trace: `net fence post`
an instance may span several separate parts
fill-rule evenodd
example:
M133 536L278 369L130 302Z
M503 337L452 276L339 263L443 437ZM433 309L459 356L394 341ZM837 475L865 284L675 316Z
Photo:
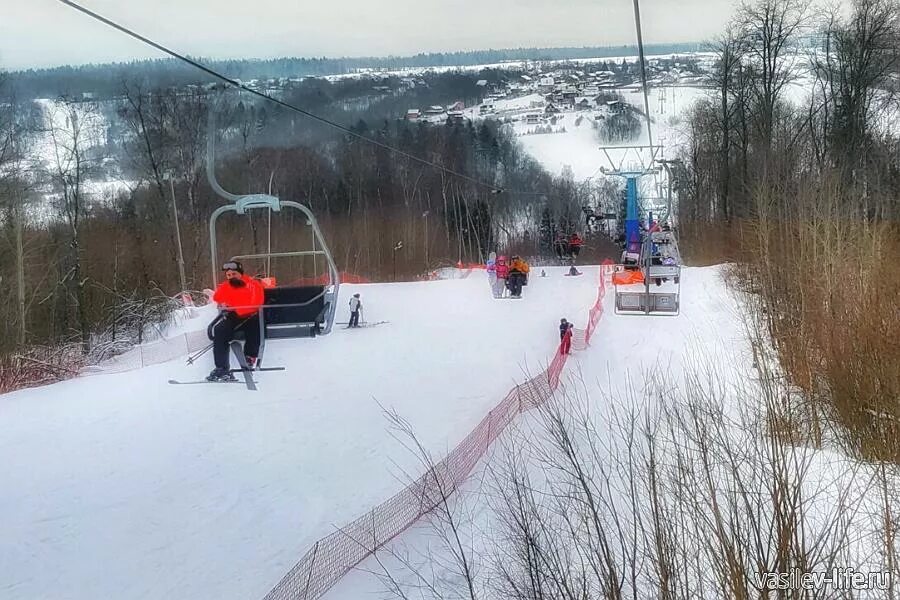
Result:
M315 563L320 542L318 540L314 546L312 558L310 564L309 571L306 584L304 589L303 598L305 600L308 598L308 593L311 581L313 570Z

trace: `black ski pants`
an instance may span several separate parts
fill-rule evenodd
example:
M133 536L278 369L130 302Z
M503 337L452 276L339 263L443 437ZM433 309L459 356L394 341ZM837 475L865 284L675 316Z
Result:
M229 369L229 344L234 339L235 331L239 328L245 337L244 350L245 356L258 357L260 343L259 318L258 314L245 318L239 317L233 312L226 312L213 329L213 347L215 366L221 369Z
M359 311L352 311L350 315L349 326L350 327L357 327L359 322Z

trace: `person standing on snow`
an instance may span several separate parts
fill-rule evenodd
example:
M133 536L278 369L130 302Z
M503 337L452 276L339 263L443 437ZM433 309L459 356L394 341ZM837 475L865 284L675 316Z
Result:
M559 328L560 336L560 340L562 341L565 335L565 333L568 329L568 325L569 325L566 318L561 318Z
M349 302L350 311L351 311L348 327L359 327L359 314L362 309L362 306L359 293L355 293Z
M499 256L495 265L496 277L494 292L494 298L501 298L503 294L503 291L506 286L506 280L509 275L509 267L507 264L507 260L505 256Z
M486 269L491 290L493 297L497 298L497 291L496 254L495 252L491 252L486 262Z
M260 333L259 310L264 302L264 289L261 283L246 275L240 262L230 261L223 264L225 279L218 287L211 298L217 303L222 311L213 324L213 349L215 368L207 377L207 381L226 381L236 379L230 371L229 356L229 346L234 337L235 331L239 329L244 332L245 341L243 350L248 368L254 368L257 359L260 343Z
M523 285L527 285L527 279L530 268L527 263L520 256L514 256L509 267L509 273L507 282L511 293L511 297L520 299Z
M562 337L560 348L560 352L563 354L570 354L571 346L571 342L573 334L574 325L572 323L568 323L565 332L563 332Z

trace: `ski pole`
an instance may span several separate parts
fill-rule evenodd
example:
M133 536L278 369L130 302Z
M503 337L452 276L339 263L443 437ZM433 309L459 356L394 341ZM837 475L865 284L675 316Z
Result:
M207 346L202 349L192 356L188 357L186 364L191 365L198 359L203 355L213 348L215 342L210 342ZM236 326L233 331L240 329L247 320L246 318Z
M207 352L213 347L214 343L210 342L206 347L202 349L192 356L189 356L186 364L191 365L199 358Z

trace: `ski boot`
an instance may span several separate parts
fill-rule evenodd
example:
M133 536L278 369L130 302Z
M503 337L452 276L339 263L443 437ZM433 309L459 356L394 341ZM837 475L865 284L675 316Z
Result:
M221 382L236 381L235 377L229 370L225 369L215 368L205 379L210 382Z

